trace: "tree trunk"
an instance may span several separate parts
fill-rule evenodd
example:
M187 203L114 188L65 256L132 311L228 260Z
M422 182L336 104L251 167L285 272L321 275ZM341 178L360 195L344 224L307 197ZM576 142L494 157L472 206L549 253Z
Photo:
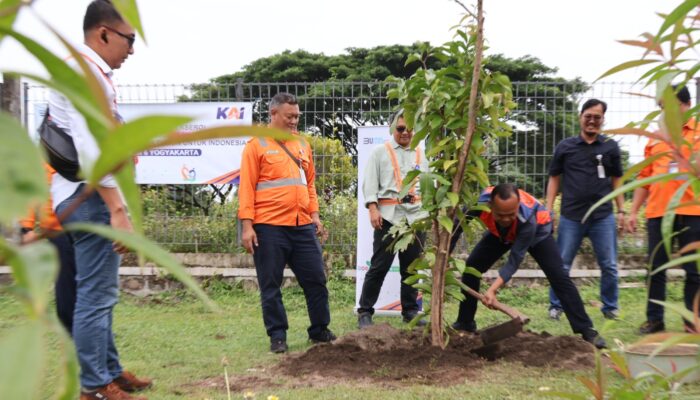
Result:
M449 260L449 249L452 232L448 232L438 225L437 244L437 252L432 274L433 281L431 303L431 342L433 346L439 346L444 349L446 345L443 330L445 275ZM477 0L477 36L475 60L471 74L471 83L468 110L468 123L466 133L466 139L460 152L457 172L452 181L452 193L460 194L468 156L476 126L476 113L479 82L483 52L483 27L484 23L483 10L483 0ZM446 213L453 222L456 214L456 208L450 207ZM470 71L465 71L468 79Z
M21 85L19 77L10 76L4 75L4 83L1 84L2 87L0 91L0 109L10 114L19 121L21 121Z

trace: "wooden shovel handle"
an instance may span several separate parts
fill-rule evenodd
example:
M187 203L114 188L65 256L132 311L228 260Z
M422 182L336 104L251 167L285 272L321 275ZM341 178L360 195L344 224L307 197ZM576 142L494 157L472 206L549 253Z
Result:
M504 313L513 319L519 319L524 324L528 323L530 319L526 316L517 310L497 301L493 305L494 308ZM468 287L462 287L466 292L472 296L483 302L485 296L478 292Z

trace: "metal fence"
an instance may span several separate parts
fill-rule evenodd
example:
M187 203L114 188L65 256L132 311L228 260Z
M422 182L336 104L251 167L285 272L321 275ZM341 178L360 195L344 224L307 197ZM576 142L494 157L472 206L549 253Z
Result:
M330 151L329 141L321 141L314 150L318 179L333 182L333 189L320 193L323 217L332 234L323 249L329 252L351 254L355 250L357 170L351 167L340 171L331 167L338 157L350 157L355 165L357 126L386 124L396 104L386 98L391 84L380 82L341 82L251 83L239 81L233 84L158 85L123 85L118 87L119 102L137 104L194 101L244 101L253 103L253 121L266 123L269 98L282 91L297 95L302 113L298 129L323 138L338 140L342 145L341 151ZM489 172L492 182L515 181L538 197L544 197L548 164L558 141L579 133L578 116L581 101L593 97L607 102L609 106L606 118L606 127L620 127L631 121L638 121L655 108L654 100L637 94L653 97L653 89L630 83L607 83L513 82L513 94L518 106L508 117L515 131L511 137L492 144L489 148L491 167ZM228 252L238 250L235 189L223 186L167 185L143 187L147 235L175 251ZM34 106L46 101L47 91L44 87L25 86L25 124L33 131ZM641 159L644 141L633 138L622 138L623 148L629 152L631 163ZM691 93L700 93L692 86Z

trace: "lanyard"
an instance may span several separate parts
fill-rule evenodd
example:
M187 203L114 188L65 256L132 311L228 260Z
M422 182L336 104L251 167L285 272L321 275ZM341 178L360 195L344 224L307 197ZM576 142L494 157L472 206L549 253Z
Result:
M396 154L390 142L386 142L385 146L389 154L394 172L394 176L396 183L398 192L400 193L402 189L402 181L400 169L397 158ZM416 169L420 169L421 155L420 148L416 148L415 153L416 153L416 157L415 161L416 165ZM414 181L411 186L409 193L415 194L415 189L416 181Z

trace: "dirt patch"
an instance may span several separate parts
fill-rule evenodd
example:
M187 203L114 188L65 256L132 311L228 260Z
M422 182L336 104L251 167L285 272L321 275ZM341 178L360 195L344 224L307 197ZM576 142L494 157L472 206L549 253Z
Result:
M445 351L432 346L421 330L407 331L394 328L387 324L378 324L363 330L349 333L330 344L317 345L302 353L289 354L281 358L277 365L265 369L250 370L248 374L230 377L231 389L235 391L265 387L315 387L342 384L395 387L407 384L451 385L477 379L488 370L493 361L517 362L527 367L549 367L567 370L582 370L594 367L594 349L592 345L575 336L553 336L547 333L524 332L484 349L478 335L466 334L456 334L452 336ZM203 386L218 386L225 388L224 379L212 378L202 382Z

